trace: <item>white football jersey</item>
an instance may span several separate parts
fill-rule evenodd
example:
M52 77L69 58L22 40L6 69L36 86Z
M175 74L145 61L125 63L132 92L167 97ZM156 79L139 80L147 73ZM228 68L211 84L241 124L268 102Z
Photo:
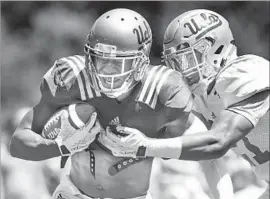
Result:
M237 58L230 62L228 64L218 75L214 86L210 93L206 94L203 96L195 96L196 110L202 114L207 121L213 122L222 110L229 110L242 115L248 119L255 127L245 138L238 142L236 147L232 149L237 153L241 155L251 163L255 167L255 171L258 177L269 181L269 103L269 95L267 99L256 99L252 101L247 99L256 94L269 89L269 61L263 58L253 55L246 55Z

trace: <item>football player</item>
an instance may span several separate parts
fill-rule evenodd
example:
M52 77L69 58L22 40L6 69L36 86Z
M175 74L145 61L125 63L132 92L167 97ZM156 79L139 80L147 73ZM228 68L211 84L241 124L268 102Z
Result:
M112 140L124 149L126 146L130 151L131 145L139 156L153 156L170 157L170 154L178 152L178 158L184 160L207 160L217 158L222 156L231 148L237 153L241 155L254 166L255 172L259 178L269 182L269 61L261 57L254 55L249 55L237 56L237 50L232 33L227 20L219 14L209 10L199 9L186 12L177 17L170 23L165 32L163 44L163 57L167 66L180 72L188 85L192 92L196 103L196 108L192 111L203 119L209 126L210 130L192 135L178 137L178 147L171 148L173 142L164 140L154 140L146 137L147 133L142 134L140 131L128 127L120 129L130 135L126 137ZM115 150L119 151L119 147Z
M82 198L129 198L144 199L148 190L152 165L153 157L145 158L126 158L116 157L109 153L103 143L106 138L102 134L95 142L96 134L102 131L101 125L109 132L113 132L112 136L122 136L116 129L121 126L129 126L147 132L147 136L152 138L173 137L194 124L194 117L190 112L192 105L191 94L186 84L181 77L181 74L165 66L154 66L149 64L149 55L152 42L152 35L150 27L146 20L139 14L129 9L115 9L105 13L95 21L88 36L85 48L85 56L76 55L62 58L56 61L50 70L44 75L40 89L42 96L39 103L26 115L12 137L10 148L11 155L19 158L36 161L58 156L71 156L71 165L70 174L65 176L53 194L53 198L70 198L75 199ZM47 140L40 136L44 125L50 116L62 107L79 102L85 102L94 106L98 113L98 119L93 118L86 126L78 130L70 129L71 136L65 136L65 130L62 128L57 138L64 141ZM171 157L178 157L178 152L171 154ZM197 124L204 127L201 122L197 119ZM125 154L134 153L127 150ZM67 131L72 127L66 127ZM75 139L79 143L73 143ZM92 144L86 148L86 144Z
M44 75L40 89L41 93L41 101L28 112L13 135L10 146L10 152L12 156L28 160L36 161L58 156L71 156L71 166L70 175L66 176L56 189L53 198L97 198L109 197L114 198L144 198L148 189L153 158L144 159L126 158L117 158L105 151L98 142L92 143L89 148L80 147L76 150L71 151L71 147L75 148L74 138L84 140L86 129L92 131L88 135L86 144L90 144L95 138L97 133L101 130L98 122L93 133L92 121L83 128L75 132L69 139L65 138L66 142L59 143L54 140L46 140L41 135L43 127L52 114L64 106L79 102L85 102L94 106L98 112L98 117L103 127L110 127L113 132L118 125L128 125L149 132L148 137L157 137L166 135L165 127L174 128L174 122L178 123L177 129L187 124L180 122L182 111L187 105L190 97L187 87L183 87L178 73L164 66L153 66L149 64L149 55L152 42L152 35L150 27L146 20L139 13L126 9L115 9L104 14L98 18L92 27L85 46L85 56L76 55L62 58L56 61L49 71ZM65 137L65 132L60 132L57 138ZM65 146L66 150L62 150L60 144ZM174 94L178 96L173 99ZM177 84L173 83L177 79ZM179 103L180 99L184 103ZM174 105L177 100L177 106Z

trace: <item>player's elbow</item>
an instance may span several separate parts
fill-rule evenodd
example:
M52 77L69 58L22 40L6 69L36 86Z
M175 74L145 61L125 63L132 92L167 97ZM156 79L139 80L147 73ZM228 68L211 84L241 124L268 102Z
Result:
M212 148L211 153L213 159L216 159L221 157L225 155L229 149L229 147L227 146L228 145L222 142L221 142L219 143L218 143Z
M215 126L212 130L212 135L214 140L213 143L214 143L211 147L210 151L209 151L214 157L215 158L219 158L226 154L231 147L232 145L233 140L232 139L233 136L231 135L234 133L233 129L229 124L225 123L220 123L220 125Z
M34 147L38 144L37 141L39 141L33 138L31 139L25 135L27 135L26 132L22 131L16 131L13 135L10 141L9 148L10 156L22 159L27 159L29 158L25 158L31 155L31 153L29 153L29 148L34 149L36 148Z
M21 142L18 138L17 136L13 136L11 139L9 146L9 151L11 156L13 157L20 158L20 148Z
M217 136L216 138L216 142L212 148L211 151L212 154L214 159L220 158L221 157L227 153L230 148L230 140L228 136L225 135L227 134L220 134L223 136Z

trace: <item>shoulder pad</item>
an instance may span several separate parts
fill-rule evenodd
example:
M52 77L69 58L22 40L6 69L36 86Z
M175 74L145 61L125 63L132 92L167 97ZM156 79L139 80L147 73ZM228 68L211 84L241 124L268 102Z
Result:
M242 100L243 100L261 91L269 89L269 61L265 60L264 58L253 55L246 55L237 58L229 63L220 73L217 77L217 81L215 87L220 96L225 97L229 97L229 98L234 96Z
M137 98L137 100L144 103L148 105L152 108L154 109L158 100L164 105L166 105L167 101L172 97L178 92L180 87L182 87L182 78L181 74L167 67L162 65L157 65L159 66L149 66L147 69L143 79L142 80L142 85L141 90Z
M73 56L66 57L56 60L54 64L44 76L40 87L41 93L44 98L52 100L56 100L60 103L64 103L70 100L85 100L89 98L93 97L92 91L90 87L89 81L89 77L85 69L84 56L75 55Z

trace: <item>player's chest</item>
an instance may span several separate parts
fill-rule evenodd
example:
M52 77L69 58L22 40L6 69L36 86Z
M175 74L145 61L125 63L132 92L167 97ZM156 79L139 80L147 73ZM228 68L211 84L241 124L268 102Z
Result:
M108 125L113 131L118 126L126 126L138 129L145 133L148 137L157 137L159 131L161 131L163 126L167 123L168 119L165 115L166 109L161 106L158 103L159 109L154 110L145 104L139 102L133 101L118 103L115 99L105 98L98 98L90 102L97 110L99 114L102 125L106 128Z

